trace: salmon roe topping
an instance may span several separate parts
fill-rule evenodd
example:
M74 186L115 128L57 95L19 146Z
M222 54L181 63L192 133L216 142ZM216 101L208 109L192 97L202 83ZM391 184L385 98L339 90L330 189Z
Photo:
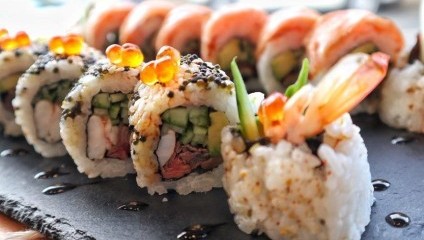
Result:
M143 67L140 74L140 78L143 83L147 85L154 85L157 81L158 83L158 79L155 68L155 62L153 61L151 61L149 62L143 66Z
M163 83L167 83L173 80L178 72L180 63L181 56L178 50L169 46L164 46L157 52L156 60L148 62L143 68L140 76L140 80L144 83L148 85L152 85L158 82Z
M141 65L144 60L144 56L143 54L137 45L129 43L126 43L121 46L117 44L113 44L109 46L106 50L106 55L110 62L113 64L123 67L137 67Z
M267 137L272 137L274 133L274 128L280 126L284 118L284 114L283 109L288 99L283 93L275 92L263 100L258 110L258 114L259 120L263 125L264 129L264 132Z
M30 45L31 41L29 37L26 32L21 31L19 32L13 37L9 35L7 30L5 29L0 29L0 48L4 49L5 50L13 50L20 47L25 47Z
M55 36L51 38L48 45L50 50L51 51L56 54L74 55L78 55L82 52L84 44L83 38L80 36L76 34L70 34L66 36Z

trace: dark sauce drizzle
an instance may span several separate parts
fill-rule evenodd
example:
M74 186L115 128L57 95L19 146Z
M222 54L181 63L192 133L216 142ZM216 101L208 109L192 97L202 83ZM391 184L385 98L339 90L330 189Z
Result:
M376 179L372 181L372 186L373 184L374 191L384 191L388 189L391 185L391 183L386 180L382 179Z
M134 211L140 211L144 209L150 205L144 202L138 201L133 201L126 204L122 205L118 207L119 210Z
M218 227L223 225L226 223L220 223L218 224L195 224L185 228L183 230L180 234L177 235L177 239L190 240L204 239L207 238L208 234L214 230Z
M411 220L410 219L406 214L399 212L396 212L388 214L385 219L388 224L392 226L397 228L401 228L405 227L409 225Z
M15 149L8 149L4 150L0 153L0 157L6 157L21 156L25 155L29 153L28 150L19 148Z
M42 193L46 195L53 195L62 193L76 188L77 187L83 186L97 184L101 182L99 181L95 181L91 182L82 184L66 183L61 183L50 186L42 190Z
M62 172L59 167L56 167L52 169L47 171L42 171L38 173L34 176L34 179L46 179L55 178L60 176L67 175L70 173L68 172Z
M413 136L396 136L391 139L391 143L394 145L401 144L407 144L413 142L415 140Z

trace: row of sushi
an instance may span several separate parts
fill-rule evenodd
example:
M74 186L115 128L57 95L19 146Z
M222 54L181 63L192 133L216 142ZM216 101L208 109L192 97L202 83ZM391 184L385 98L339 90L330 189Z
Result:
M27 141L42 155L48 157L64 155L68 152L80 171L91 177L114 177L137 172L137 185L147 189L150 194L162 194L172 189L181 194L206 191L223 186L228 195L230 208L240 229L248 233L256 231L263 232L273 239L359 239L370 219L373 191L366 149L358 127L353 124L348 113L374 89L386 75L390 56L380 52L371 54L359 53L344 56L316 85L308 84L309 63L304 59L297 81L283 93L276 92L265 98L261 92L248 94L239 69L234 59L230 62L234 81L217 65L190 54L181 56L179 51L169 46L161 47L154 60L144 63L144 55L135 44L112 45L107 48L106 57L86 45L78 34L51 38L47 46L31 41L23 31L14 36L1 29L0 44L1 121L7 134L19 135L21 129Z
M205 6L193 5L178 5L165 1L143 1L137 5L123 1L95 6L88 15L82 31L87 43L96 48L102 50L111 43L134 43L140 47L148 60L152 60L161 46L168 45L180 50L184 54L196 54L206 61L218 64L229 75L231 61L234 56L238 56L239 65L249 91L265 90L268 94L277 91L284 91L286 87L294 83L304 57L310 60L311 69L310 73L311 79L317 79L342 57L350 52L365 52L369 53L381 51L391 56L392 65L397 66L400 54L404 47L404 40L401 32L394 22L364 10L351 9L332 12L322 15L313 10L305 8L282 9L269 14L260 9L237 5L226 5L220 9L213 11Z

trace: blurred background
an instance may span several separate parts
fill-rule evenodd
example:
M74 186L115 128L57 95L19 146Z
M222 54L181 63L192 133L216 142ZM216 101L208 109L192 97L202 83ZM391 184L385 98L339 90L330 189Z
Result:
M85 0L0 0L3 12L0 15L1 27L5 27L11 31L25 30L32 36L46 36L62 34L66 32L83 16L85 11L92 1ZM283 7L298 6L308 6L323 12L339 9L348 8L359 8L368 9L382 15L393 19L407 34L418 31L419 15L419 0L319 0L321 1L313 0L241 0L194 0L188 1L174 0L174 2L185 2L205 4L215 8L225 7L226 4L231 3L254 5L272 11ZM103 2L110 0L95 0Z

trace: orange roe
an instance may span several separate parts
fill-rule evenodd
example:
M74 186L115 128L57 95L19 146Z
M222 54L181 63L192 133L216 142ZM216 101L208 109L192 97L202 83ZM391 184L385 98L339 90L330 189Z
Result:
M49 49L54 53L59 54L64 54L65 50L64 48L64 44L62 39L63 38L59 36L55 36L51 38L48 44Z
M4 37L8 35L8 30L3 28L0 28L0 38Z
M263 100L258 110L258 114L259 120L262 124L264 129L265 136L272 138L276 138L278 139L281 137L280 134L284 134L278 129L280 128L284 118L284 114L283 110L286 103L288 99L283 93L275 92Z
M2 48L4 50L13 50L19 47L18 43L15 39L8 36L6 36L2 38L0 42L0 48Z
M164 46L160 48L157 54L156 59L158 60L164 57L165 56L169 56L176 64L178 66L180 65L180 61L181 57L180 52L174 48L169 46Z
M144 84L149 85L154 85L157 81L158 83L158 78L156 72L155 65L155 61L150 61L142 67L142 69L140 73L140 79Z
M64 53L67 55L79 55L82 51L84 42L83 41L82 37L81 37L78 35L73 34L71 35L66 36L68 37L63 38Z
M19 46L19 47L23 47L28 46L31 44L31 41L27 33L23 31L21 31L17 33L15 37L15 40Z
M116 44L112 44L107 48L105 52L107 57L112 64L117 64L121 63L122 57L122 48L120 45Z
M178 65L176 65L173 59L169 56L165 56L155 61L155 68L157 76L159 82L163 83L167 83L174 79L175 76L178 71Z
M144 59L144 55L143 54L137 45L129 43L126 43L121 46L117 44L113 44L109 46L106 50L106 55L110 62L113 64L123 67L137 67L141 65Z

